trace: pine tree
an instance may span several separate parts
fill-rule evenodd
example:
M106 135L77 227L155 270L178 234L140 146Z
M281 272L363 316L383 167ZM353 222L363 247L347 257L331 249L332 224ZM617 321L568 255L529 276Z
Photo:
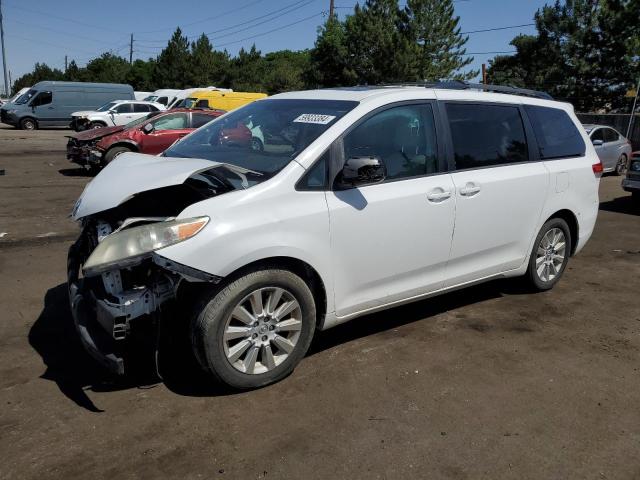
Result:
M311 62L312 66L308 76L308 82L314 86L332 87L354 85L357 80L355 72L351 65L346 43L346 36L345 25L332 15L319 30L314 49L311 52Z
M161 52L157 59L157 64L153 82L166 88L177 88L181 89L189 87L191 66L190 63L191 58L188 38L182 35L182 30L178 27L169 41L166 48Z
M469 38L460 34L459 17L455 16L452 0L408 0L404 11L405 17L405 33L411 45L414 59L412 74L416 80L421 80L433 81L451 79L468 80L478 75L478 71L470 71L465 72L461 70L473 61L473 57L465 56L466 52L464 46Z

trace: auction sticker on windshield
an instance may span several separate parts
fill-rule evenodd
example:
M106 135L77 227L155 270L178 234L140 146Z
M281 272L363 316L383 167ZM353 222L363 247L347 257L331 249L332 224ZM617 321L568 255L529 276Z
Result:
M332 115L318 114L302 114L292 121L295 123L305 123L326 125L336 118L336 117Z

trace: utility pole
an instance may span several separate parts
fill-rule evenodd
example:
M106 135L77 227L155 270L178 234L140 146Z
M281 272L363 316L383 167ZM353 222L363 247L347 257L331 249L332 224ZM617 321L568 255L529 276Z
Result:
M133 48L133 34L132 32L130 39L130 45L129 60L130 64L132 64Z
M333 18L334 12L334 0L330 0L329 17L330 19Z
M629 139L633 123L634 123L636 106L637 104L638 97L640 90L640 76L638 79L635 97L634 100L630 118L626 134L626 138Z
M5 52L4 35L3 25L2 6L2 0L0 0L0 39L2 52L3 70L4 75L5 95L7 98L9 95L9 90L7 70L6 56Z
M483 84L487 84L486 68L486 64L484 62L482 65L482 82Z
M66 74L68 67L68 57L69 56L65 55L65 68L64 70Z

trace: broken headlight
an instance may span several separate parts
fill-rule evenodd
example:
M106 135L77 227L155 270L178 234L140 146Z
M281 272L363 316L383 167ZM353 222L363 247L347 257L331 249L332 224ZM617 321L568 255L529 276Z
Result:
M116 266L121 268L137 264L141 259L150 255L154 251L178 243L194 236L208 223L209 217L201 217L153 223L116 232L105 237L98 245L88 258L83 267L84 274L88 276L112 269Z

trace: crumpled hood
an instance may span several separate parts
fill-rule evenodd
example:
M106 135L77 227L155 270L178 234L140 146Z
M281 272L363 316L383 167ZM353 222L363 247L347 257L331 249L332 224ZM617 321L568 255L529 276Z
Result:
M67 137L76 139L78 141L89 141L98 139L124 130L124 126L113 126L111 127L104 127L96 129L91 129L72 135L70 135Z
M208 160L185 158L161 157L136 153L125 153L120 155L106 166L86 187L73 209L72 218L78 220L89 215L113 208L128 200L135 195L142 192L184 183L191 175L214 167L220 163Z

